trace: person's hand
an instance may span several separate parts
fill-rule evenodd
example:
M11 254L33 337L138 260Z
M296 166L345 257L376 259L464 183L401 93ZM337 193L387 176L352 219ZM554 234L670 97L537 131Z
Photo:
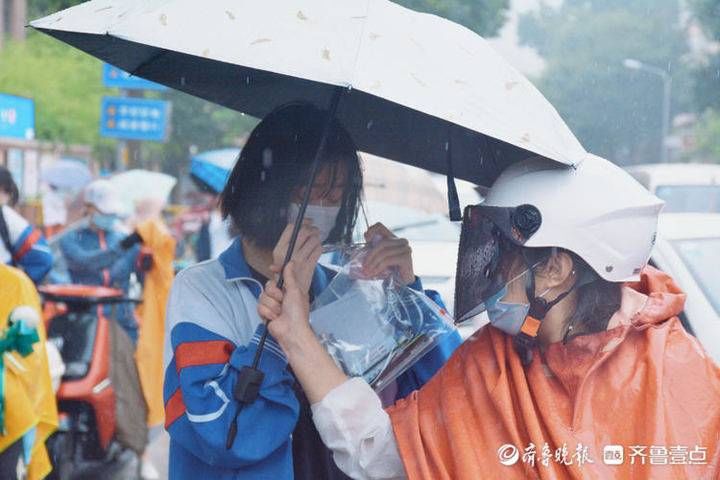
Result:
M309 219L305 219L299 232L293 253L291 259L295 264L295 271L299 286L306 293L309 291L314 271L317 264L318 260L322 253L322 247L319 230L318 228L314 227ZM290 239L292 235L294 224L288 224L281 236L273 252L273 265L269 268L276 275L280 273L289 245Z
M392 268L397 268L402 282L407 285L415 281L412 258L412 251L407 240L396 236L386 227L380 223L376 223L370 227L364 235L366 241L372 244L372 248L363 262L363 274L368 277L375 277Z
M268 331L278 343L284 352L309 401L313 404L321 401L332 390L347 381L347 377L338 367L320 343L311 328L309 321L309 302L307 290L303 289L298 281L295 261L291 261L284 271L285 285L284 293L270 280L260 297L257 309L259 314L268 324Z
M297 277L297 266L293 260L286 267L284 276L285 282L283 291L279 289L274 281L268 281L259 299L257 310L259 314L268 324L269 333L283 346L287 345L288 341L303 338L303 334L311 333L309 322L309 296L306 289L302 287Z

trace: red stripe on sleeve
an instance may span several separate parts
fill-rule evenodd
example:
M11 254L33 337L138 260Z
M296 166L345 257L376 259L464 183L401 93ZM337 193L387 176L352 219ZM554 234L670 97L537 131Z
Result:
M13 256L14 261L18 262L28 253L41 237L41 232L34 228L24 241L18 250Z
M181 343L175 350L174 357L176 368L178 373L184 368L192 366L197 366L213 364L222 364L227 363L235 347L231 342L224 340L216 340L212 341L201 341Z
M181 390L179 387L173 394L165 405L165 428L168 429L170 425L186 412L186 408L183 399Z

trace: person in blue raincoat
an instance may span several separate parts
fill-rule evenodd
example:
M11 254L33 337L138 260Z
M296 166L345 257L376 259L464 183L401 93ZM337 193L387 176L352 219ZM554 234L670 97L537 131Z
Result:
M274 338L268 337L258 368L265 374L257 400L241 409L232 394L242 367L251 365L265 327L257 312L257 301L264 285L277 274L287 249L292 227L308 181L310 166L319 144L326 113L306 104L289 104L271 113L252 131L221 197L222 209L240 235L218 258L192 266L179 273L171 290L166 323L166 364L164 388L166 428L170 435L170 479L202 478L344 479L312 422L311 407ZM362 191L362 173L356 146L344 128L334 120L293 256L305 268L300 275L311 299L321 293L334 274L317 263L324 243L351 243ZM375 224L364 235L377 244L366 264L366 275L373 276L394 267L403 281L413 289L422 290L421 282L413 273L411 252L407 241L396 237L381 224ZM398 379L391 393L393 401L419 388L442 366L461 340L456 331L443 337L437 346ZM234 421L237 426L237 437L228 434ZM439 303L439 295L427 291Z
M86 213L89 222L87 227L71 230L60 238L60 249L65 259L72 282L78 284L103 286L117 288L127 293L131 275L137 268L141 239L137 233L127 234L120 227L120 216L122 208L118 193L115 188L109 181L101 179L93 182L86 187L84 194ZM116 320L133 342L137 343L138 327L134 312L134 305L127 303L116 305Z

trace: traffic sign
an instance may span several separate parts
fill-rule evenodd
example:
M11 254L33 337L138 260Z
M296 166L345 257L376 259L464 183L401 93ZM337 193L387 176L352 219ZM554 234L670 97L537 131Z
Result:
M144 79L140 77L131 75L131 74L110 64L104 63L103 66L103 84L108 87L130 90L136 89L149 90L159 90L157 91L167 90L167 87Z
M102 104L100 134L103 136L131 140L144 140L163 141L167 139L168 127L170 112L170 102L165 101L126 97L103 97Z
M5 94L0 94L0 137L8 137L30 140L35 138L35 110L34 101L28 98Z

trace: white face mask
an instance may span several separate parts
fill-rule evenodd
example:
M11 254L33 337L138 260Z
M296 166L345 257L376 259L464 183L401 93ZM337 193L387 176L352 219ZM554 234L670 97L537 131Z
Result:
M323 242L326 240L335 225L340 208L339 206L325 206L308 204L305 213L305 218L311 219L314 226L320 230L320 237ZM294 203L290 203L288 211L288 222L293 223L297 219L300 209L300 204Z

